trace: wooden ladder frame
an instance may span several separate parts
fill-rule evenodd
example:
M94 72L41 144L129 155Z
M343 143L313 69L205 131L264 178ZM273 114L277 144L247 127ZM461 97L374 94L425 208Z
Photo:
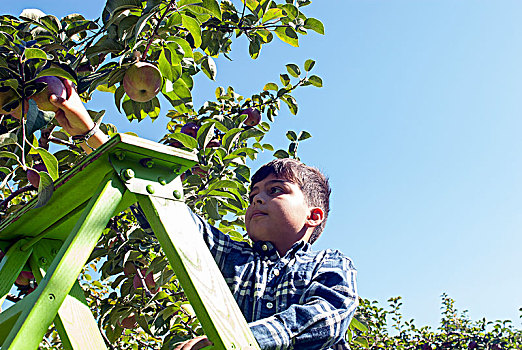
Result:
M78 277L111 217L137 202L142 207L149 222L199 319L207 336L214 344L213 349L260 349L204 241L183 199L183 190L179 176L198 161L195 154L125 134L118 134L57 180L51 200L43 207L35 208L36 198L0 224L0 248L7 253L0 263L0 307L23 267L29 265L38 283L36 290L0 313L0 346L2 350L37 349L50 325L54 322L65 349L107 349L96 321L88 307L82 290L78 283Z

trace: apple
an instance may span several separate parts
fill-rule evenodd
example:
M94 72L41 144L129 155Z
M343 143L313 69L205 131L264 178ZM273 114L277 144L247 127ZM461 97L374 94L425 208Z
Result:
M126 93L131 100L138 102L147 102L154 98L159 92L162 86L162 76L158 68L152 64L144 62L137 62L129 67L125 73L123 80L123 86Z
M206 147L211 148L220 147L221 145L220 140L216 138L217 139L212 139L206 146Z
M122 328L129 329L133 329L137 327L136 315L133 312L132 314L122 320L118 321L118 322Z
M133 262L127 261L124 266L123 270L125 275L128 276L135 275L137 271L135 266ZM141 281L140 282L141 284Z
M198 166L195 166L191 168L191 172L195 175L197 175L201 178L202 178L206 177L208 172L207 171L202 169L202 168Z
M478 347L478 345L476 341L471 341L468 345L468 349L477 349Z
M259 124L261 120L261 114L257 109L250 107L250 108L243 110L240 115L246 114L247 118L245 119L244 124L248 126L255 126Z
M184 125L183 126L180 131L185 134L194 137L192 138L196 138L197 137L197 133L199 129L199 127L196 123L192 122L189 122Z
M28 271L22 271L17 278L15 282L15 285L20 286L28 286L30 283L34 278L34 276L32 272Z
M28 168L26 174L28 180L30 184L36 188L40 187L39 186L40 180L40 176L38 172L43 171L47 172L47 169L43 163L39 163L35 165L34 164L34 168Z
M4 252L0 250L0 262L5 255L5 253Z
M145 283L147 287L151 293L156 293L159 288L156 288L156 285L152 272L151 272L145 276ZM135 273L133 280L133 287L136 289L143 287L143 284L141 279L139 275ZM141 269L141 272L142 276L146 273L147 269Z
M180 148L184 146L183 145L180 141L176 140L174 140L170 139L166 141L167 145L168 145L172 147Z
M54 94L55 95L64 99L67 99L67 94L66 89L62 82L59 78L52 76L46 76L38 78L34 81L38 82L42 82L47 83L47 87L41 92L31 97L37 104L39 109L45 111L49 111L56 112L59 108L53 105L49 100L50 96Z

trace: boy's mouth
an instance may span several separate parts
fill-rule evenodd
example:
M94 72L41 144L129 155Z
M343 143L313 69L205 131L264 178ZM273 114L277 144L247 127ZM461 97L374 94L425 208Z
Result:
M255 217L259 217L266 216L267 214L263 212L258 210L254 210L250 216L250 219L254 219Z

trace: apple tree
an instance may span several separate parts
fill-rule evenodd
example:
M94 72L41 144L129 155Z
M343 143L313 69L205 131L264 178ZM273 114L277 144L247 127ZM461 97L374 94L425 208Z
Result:
M217 88L214 96L200 106L194 106L192 96L196 74L202 74L213 80L217 72L216 57L229 58L234 40L248 40L248 53L254 60L260 55L262 47L278 39L295 47L310 31L324 35L323 23L305 13L310 0L243 0L107 0L100 19L92 20L76 13L61 18L32 9L25 10L18 16L0 15L0 220L7 218L34 196L38 196L38 205L45 205L53 191L53 181L87 155L54 120L54 108L46 104L50 94L64 95L62 79L73 81L82 99L88 101L102 94L113 94L116 108L130 120L169 118L160 142L196 153L200 163L182 175L186 202L197 213L235 239L244 240L244 215L251 172L246 160L254 160L261 151L274 152L274 157L297 157L298 143L312 136L307 132L287 131L288 148L277 150L263 140L284 104L293 115L298 113L298 104L293 94L295 89L309 86L322 87L322 79L311 72L316 62L310 59L300 64L288 63L276 81L267 82L260 92L244 97L231 86ZM139 207L132 207L111 219L80 280L107 344L115 349L146 348L169 349L177 342L203 333L174 273L153 234L137 222ZM36 288L30 275L17 283L19 293L8 298L15 303ZM60 348L60 342L54 329L50 329L41 348ZM118 131L111 123L101 123L101 129L110 136ZM94 121L101 121L105 111L89 111Z
M522 348L522 330L519 323L518 329L511 320L501 320L489 321L485 318L475 321L471 320L467 312L459 312L455 306L455 301L444 293L441 297L442 301L440 327L435 330L428 326L418 327L413 319L405 321L401 311L402 297L393 297L388 300L389 304L387 309L380 307L378 302L360 298L360 304L348 333L351 348L359 350L366 349L385 349L396 350L403 349L436 350L452 349L457 350L479 349L484 350L518 349ZM522 321L522 307L520 317Z

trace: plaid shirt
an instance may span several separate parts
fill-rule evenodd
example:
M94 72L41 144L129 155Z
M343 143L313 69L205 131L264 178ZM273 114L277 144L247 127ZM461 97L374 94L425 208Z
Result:
M295 243L289 251L281 258L272 243L259 241L251 245L246 242L235 241L193 213L194 218L232 293L249 325L252 332L262 349L298 349L302 350L325 349L350 349L345 340L345 334L358 303L356 288L356 271L350 259L337 250L312 251L310 244L302 241ZM143 229L151 229L145 217L137 211L133 210Z
M358 303L356 288L356 271L350 259L337 250L312 251L310 244L303 241L297 242L282 258L270 242L257 241L252 246L248 243L235 241L198 217L193 215L206 242L249 325L261 349L349 349L345 339L345 334Z

